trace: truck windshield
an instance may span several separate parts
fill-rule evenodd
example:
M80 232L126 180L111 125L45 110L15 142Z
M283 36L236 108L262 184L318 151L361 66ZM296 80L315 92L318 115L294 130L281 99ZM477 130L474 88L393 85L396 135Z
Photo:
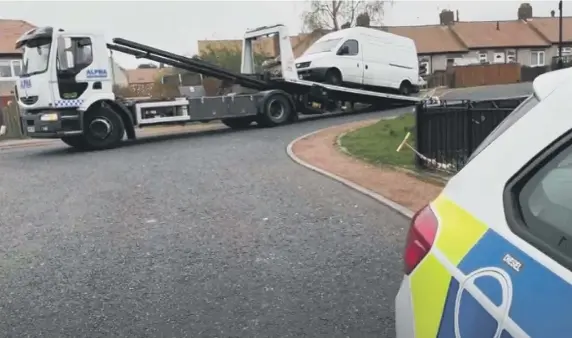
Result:
M51 39L37 39L35 40L31 40L26 42L24 46L22 76L27 76L42 73L46 71L48 67L51 44Z
M341 40L342 39L332 39L323 41L313 44L304 54L306 55L324 52L329 52L333 50Z

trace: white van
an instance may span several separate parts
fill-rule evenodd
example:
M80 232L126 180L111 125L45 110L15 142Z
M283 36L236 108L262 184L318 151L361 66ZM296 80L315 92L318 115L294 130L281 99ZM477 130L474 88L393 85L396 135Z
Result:
M354 87L375 87L388 89L392 91L397 90L404 95L419 91L419 64L415 42L411 39L372 28L358 27L353 27L329 33L318 40L300 57L296 61L297 70L300 79Z

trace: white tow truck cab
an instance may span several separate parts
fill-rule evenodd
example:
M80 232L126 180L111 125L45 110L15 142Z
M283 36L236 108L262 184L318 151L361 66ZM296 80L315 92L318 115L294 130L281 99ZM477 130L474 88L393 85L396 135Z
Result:
M298 79L288 32L284 25L259 27L245 33L241 73L236 73L200 60L188 58L162 50L116 37L112 44L106 43L103 35L91 32L75 32L49 27L35 28L25 33L17 42L17 48L23 48L23 70L17 82L17 95L23 127L31 138L59 138L68 145L83 150L90 150L112 148L120 144L126 135L129 140L137 137L134 129L150 125L218 120L233 129L246 128L254 122L261 126L270 127L281 125L295 121L299 113L317 113L306 109L310 103L338 100L369 103L378 107L412 105L418 102L417 98L353 89L301 80ZM131 100L115 97L113 90L113 66L108 50L117 51L207 76L217 78L233 86L234 92L218 96L199 96L195 93L174 98ZM256 39L270 35L277 35L280 42L280 60L282 79L267 79L255 72L252 44ZM318 113L328 112L322 109Z
M368 87L388 89L393 92L397 90L404 95L419 91L419 63L415 44L412 39L371 28L359 27L354 27L333 32L325 35L318 40L300 57L295 61L299 77L308 80L355 87Z

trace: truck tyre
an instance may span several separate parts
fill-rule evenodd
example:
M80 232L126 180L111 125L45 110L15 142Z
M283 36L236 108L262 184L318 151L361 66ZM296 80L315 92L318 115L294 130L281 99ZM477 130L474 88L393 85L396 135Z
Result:
M249 128L253 121L254 121L252 117L240 117L236 118L222 119L221 122L228 127L232 129L244 129Z
M84 150L87 148L86 145L85 139L83 135L75 135L71 136L65 136L60 139L66 144L76 149L80 150Z
M90 150L95 150L110 149L118 146L123 138L125 133L125 128L121 117L114 111L104 106L89 108L84 117L84 136L86 147Z
M286 96L282 94L277 93L270 96L265 100L263 104L262 109L258 116L257 121L260 126L267 127L271 127L287 123L291 120L291 116L293 112L292 106L289 100Z

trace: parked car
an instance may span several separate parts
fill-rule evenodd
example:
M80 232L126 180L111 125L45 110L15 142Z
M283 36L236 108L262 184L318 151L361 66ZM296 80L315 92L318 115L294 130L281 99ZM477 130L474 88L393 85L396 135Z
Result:
M464 167L447 183L440 196L414 215L407 237L404 258L404 276L396 300L396 337L496 337L569 337L572 330L570 315L572 308L572 115L568 104L572 85L572 68L540 75L533 83L534 94L520 104L476 149Z
M359 27L352 27L327 34L318 40L300 57L296 61L296 66L300 78L308 80L355 87L377 87L394 91L398 90L401 94L406 95L419 90L419 62L414 41L408 38L371 28Z

